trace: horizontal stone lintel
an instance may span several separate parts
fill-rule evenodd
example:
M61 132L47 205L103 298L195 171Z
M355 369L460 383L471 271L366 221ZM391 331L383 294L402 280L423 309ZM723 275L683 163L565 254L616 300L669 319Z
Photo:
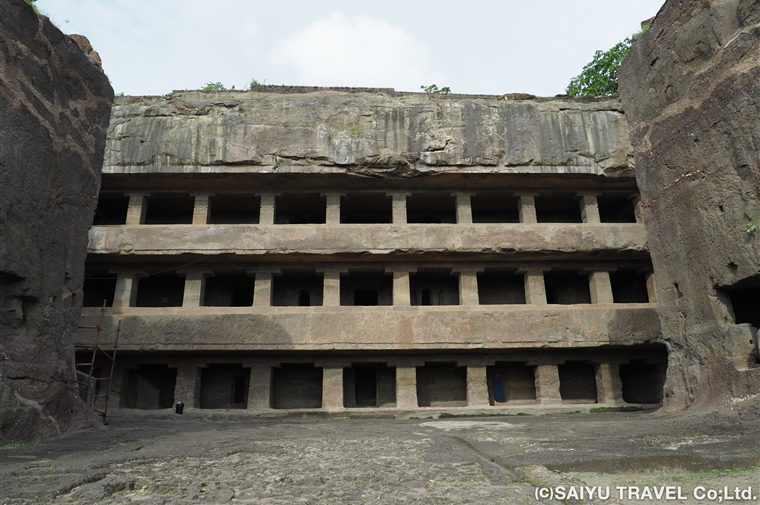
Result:
M555 252L587 252L604 251L647 252L644 226L635 223L615 224L577 224L555 223L531 224L514 223L510 224L419 224L393 225L386 224L288 225L133 225L97 226L90 229L88 252L92 254L150 255L198 254L203 255L231 254L252 255L357 253L380 254L449 251L458 253Z
M659 339L659 321L653 304L621 304L615 306L497 307L462 308L457 306L443 307L377 308L344 307L336 308L314 307L253 308L235 309L237 313L198 313L198 307L187 313L180 309L107 309L101 323L101 343L107 347L112 340L117 323L121 320L119 349L123 351L169 351L244 350L269 351L352 350L502 349L595 347L652 343ZM86 309L83 315L83 326L96 324L100 317L98 309ZM77 343L93 343L94 331L82 330L76 338Z

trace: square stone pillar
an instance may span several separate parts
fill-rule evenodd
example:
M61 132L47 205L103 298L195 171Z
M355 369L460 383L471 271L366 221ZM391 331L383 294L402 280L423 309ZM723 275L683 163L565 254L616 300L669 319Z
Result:
M410 366L396 366L396 404L398 409L418 409L416 371L416 367Z
M255 271L253 307L267 307L271 306L272 272L266 271Z
M479 295L477 277L478 269L463 269L458 270L459 276L459 301L460 305L479 305Z
M204 287L204 277L203 273L196 272L193 272L185 274L185 283L182 307L200 307L202 302Z
M392 295L393 299L393 306L406 307L411 306L410 274L410 267L390 267L386 268L386 272L391 272L393 277Z
M536 397L538 402L544 404L561 403L560 382L557 364L538 364L535 369L535 381Z
M543 272L542 270L524 270L524 275L525 295L527 304L546 304L547 300Z
M340 215L341 211L340 207L341 199L341 194L337 193L328 193L324 194L326 201L326 224L340 224Z
M275 194L271 193L265 193L260 195L260 208L259 225L270 225L274 224L275 210Z
M471 193L455 193L456 203L456 208L457 224L472 224Z
M248 363L244 365L250 367L250 375L248 397L247 410L256 412L261 411L265 411L271 408L271 392L272 370L270 365L257 363Z
M622 382L620 377L619 364L615 363L602 363L597 365L596 373L597 403L619 403L623 402L622 389Z
M584 193L579 195L580 197L580 201L582 221L585 223L593 224L597 224L601 223L598 205L597 196L595 193Z
M323 306L340 306L340 277L341 271L337 269L323 269Z
M596 304L605 304L614 303L609 271L593 271L589 273L589 283L591 299L591 303Z
M206 225L208 220L209 206L209 194L196 194L194 198L194 204L192 224L196 225L199 224Z
M184 403L186 408L195 408L199 407L200 386L200 375L198 365L194 363L190 364L181 364L177 365L177 371L174 395L174 402L181 401Z
M655 273L650 271L646 275L646 286L648 298L649 303L654 303L657 301L656 288Z
M119 272L117 276L113 303L112 307L128 307L133 306L136 295L137 287L136 276L132 273Z
M489 399L487 379L487 368L484 366L467 366L467 397L468 407L485 407L489 406Z
M323 367L322 409L330 411L339 410L343 409L343 366L338 367Z
M537 217L535 205L535 194L529 193L524 193L519 195L519 203L518 201L520 223L537 223Z
M396 225L407 224L407 208L406 206L408 193L391 193L392 203L392 224Z
M136 225L143 223L145 211L145 194L141 193L130 193L128 196L128 206L125 224L128 225Z

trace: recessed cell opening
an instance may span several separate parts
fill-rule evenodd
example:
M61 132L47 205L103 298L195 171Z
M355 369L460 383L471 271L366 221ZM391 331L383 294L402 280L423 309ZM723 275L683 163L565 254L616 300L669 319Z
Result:
M418 406L423 407L467 406L467 398L466 367L458 366L454 363L426 363L425 365L417 368L417 386Z
M665 379L665 365L660 363L656 363L634 360L627 364L620 364L620 376L622 384L622 388L623 400L628 403L655 404L661 404Z
M487 367L487 377L489 392L489 401L491 405L513 402L521 402L530 403L536 401L535 376L535 366L529 366L523 362L498 362L493 366Z
M323 369L312 364L285 364L272 370L272 406L276 409L320 408L322 404L322 391Z
M612 290L614 303L649 303L647 288L647 282L646 275L635 270L620 269L609 273Z
M360 363L344 368L344 407L349 408L360 408L390 406L396 403L396 379L395 368L389 367L384 364Z
M456 200L454 196L443 193L413 193L407 197L407 222L412 224L419 223L430 223L435 224L456 223Z
M202 301L202 306L214 306L243 307L252 306L253 302L254 286L254 280L253 276L245 274L223 273L225 274L217 274L211 277L206 277Z
M594 364L585 362L575 361L569 361L558 366L560 383L560 393L562 400L570 401L596 403L597 399L596 376L596 368Z
M390 197L383 193L351 193L341 197L340 218L340 223L392 223L392 202Z
M206 368L201 369L201 377L199 407L207 409L245 409L247 405L250 369L244 367L240 364L214 364Z
M537 219L538 223L582 223L582 217L579 199L575 194L543 194L535 197L535 206Z
M544 279L547 299L547 303L552 304L586 304L591 303L588 274L576 272L544 272Z
M145 224L192 224L194 209L194 196L183 194L155 194L145 198L144 202L145 208L143 222Z
M600 219L602 223L636 223L634 200L634 195L603 195L597 197Z
M321 306L323 302L323 274L310 273L287 273L272 277L272 306Z
M476 193L471 196L471 201L472 217L473 223L519 223L519 212L518 199L511 193L491 192L486 193Z
M87 272L83 284L83 307L112 307L114 299L117 280L117 274Z
M445 305L457 305L460 303L459 298L459 281L458 276L450 273L426 272L410 273L411 305L416 306Z
M260 198L254 194L218 194L210 197L207 224L258 224L260 213Z
M347 274L341 275L340 284L340 304L344 306L375 306L380 305L387 306L392 305L393 301L392 288L392 278L389 274L385 274L381 272L374 273L368 272L352 272Z
M120 402L122 407L140 409L165 409L173 407L176 378L176 368L170 368L166 365L152 365L142 365L138 368L128 370L124 377L124 382Z
M112 225L122 225L126 223L129 201L129 197L117 194L100 194L98 200L93 222L93 226Z
M487 270L477 274L479 303L484 305L495 304L526 304L524 278L523 276L513 271L491 271Z
M326 198L318 193L287 193L275 197L275 224L322 224L326 222Z

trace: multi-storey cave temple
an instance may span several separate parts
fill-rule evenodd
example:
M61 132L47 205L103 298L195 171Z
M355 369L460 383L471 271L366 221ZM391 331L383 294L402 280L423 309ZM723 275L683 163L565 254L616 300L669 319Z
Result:
M283 409L551 408L661 404L668 355L659 338L654 275L641 222L626 121L617 100L510 99L488 96L438 96L379 89L272 88L254 92L179 92L166 97L123 97L115 102L103 170L103 182L92 228L83 287L84 327L77 336L79 344L92 344L99 325L99 346L112 347L118 325L118 354L112 385L116 407L161 410L180 400L190 409L234 408L263 413ZM110 365L105 359L97 363L98 372L107 375Z

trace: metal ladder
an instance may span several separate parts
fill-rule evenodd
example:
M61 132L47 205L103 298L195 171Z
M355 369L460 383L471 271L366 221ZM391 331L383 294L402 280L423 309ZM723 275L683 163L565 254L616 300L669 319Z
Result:
M91 361L79 362L75 363L78 385L86 387L86 394L83 398L88 408L100 415L104 424L108 424L107 419L110 395L118 348L121 320L118 321L114 337L113 350L109 352L103 349L100 344L103 320L105 316L105 306L103 306L97 324L93 326L79 326L80 329L95 330L95 336L93 344L75 344L75 350L91 350ZM105 357L110 363L110 369L107 377L95 377L96 363L99 354ZM98 408L96 403L99 398L103 399L102 408Z

